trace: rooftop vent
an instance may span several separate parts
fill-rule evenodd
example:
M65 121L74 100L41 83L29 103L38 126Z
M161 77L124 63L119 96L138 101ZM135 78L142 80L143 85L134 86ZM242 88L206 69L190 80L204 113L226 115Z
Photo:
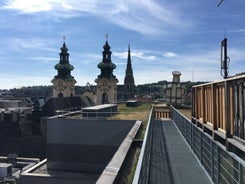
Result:
M6 163L0 163L0 178L4 178L8 176L12 175L12 164Z

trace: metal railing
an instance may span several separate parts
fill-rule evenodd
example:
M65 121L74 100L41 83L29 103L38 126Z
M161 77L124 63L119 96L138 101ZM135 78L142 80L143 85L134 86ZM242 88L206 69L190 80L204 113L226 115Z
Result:
M140 154L138 161L133 182L133 184L147 184L149 183L150 173L151 154L152 138L152 121L154 117L154 107L152 107L150 113L147 125L143 142Z
M245 161L240 158L233 153L227 151L226 147L221 144L213 139L210 135L206 133L200 128L196 125L192 123L179 112L175 108L171 107L171 113L172 119L175 123L190 146L205 169L212 179L213 183L232 184L241 184L245 183Z
M56 116L63 115L69 113L80 111L82 109L80 105L79 107L75 107L64 109L54 111L56 112Z

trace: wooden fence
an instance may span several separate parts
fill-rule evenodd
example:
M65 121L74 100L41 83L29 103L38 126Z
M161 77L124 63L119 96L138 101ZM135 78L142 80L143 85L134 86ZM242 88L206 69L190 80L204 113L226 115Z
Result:
M170 118L170 107L166 106L167 107L163 106L154 106L154 118Z
M235 137L245 141L245 132L244 128L245 120L245 75L240 75L220 81L194 86L192 89L192 122L203 129L203 130L208 132L214 137L218 135L226 139L227 138Z

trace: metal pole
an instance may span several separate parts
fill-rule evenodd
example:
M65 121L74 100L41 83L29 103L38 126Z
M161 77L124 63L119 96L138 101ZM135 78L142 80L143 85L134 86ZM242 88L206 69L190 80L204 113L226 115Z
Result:
M218 3L217 7L219 7L224 0L222 0Z
M225 38L222 42L222 44L224 48L224 63L223 67L224 71L224 78L225 80L228 76L228 72L227 59L227 38Z

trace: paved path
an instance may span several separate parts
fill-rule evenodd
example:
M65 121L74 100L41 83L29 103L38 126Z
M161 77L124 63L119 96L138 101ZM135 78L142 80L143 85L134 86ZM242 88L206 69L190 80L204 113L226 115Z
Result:
M154 120L152 123L152 142L150 162L149 178L148 182L156 184L156 183L177 184L209 184L213 182L211 182L201 166L187 144L184 140L174 123L170 120Z

